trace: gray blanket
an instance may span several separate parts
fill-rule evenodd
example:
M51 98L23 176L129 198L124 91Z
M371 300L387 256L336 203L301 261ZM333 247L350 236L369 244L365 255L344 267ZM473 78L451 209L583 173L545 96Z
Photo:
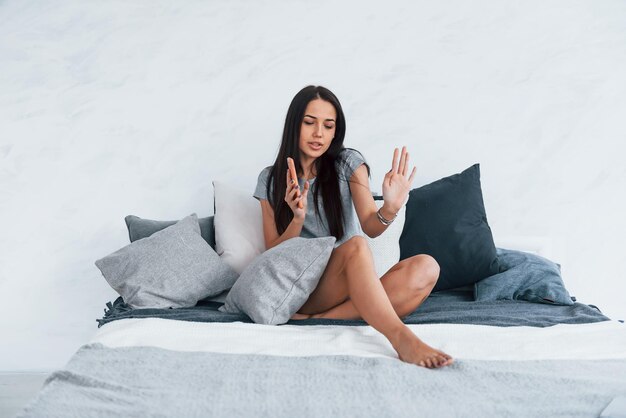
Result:
M425 416L448 417L482 417L491 416L544 417L548 416L595 417L618 395L626 395L626 360L474 361L457 360L453 365L437 370L426 369L391 359L347 356L289 357L188 352L177 352L151 347L109 348L95 344L84 346L74 355L65 369L52 374L41 391L19 416L24 417L232 417L410 417Z
M585 323L605 321L610 319L601 313L599 309L591 305L577 303L567 306L543 304L514 300L474 301L473 291L445 291L431 294L418 309L403 319L408 324L444 323L475 324L498 326L527 326L544 327L562 323ZM113 303L109 302L103 318L97 320L100 326L112 321L125 318L140 318L151 317L200 322L252 322L246 315L221 313L216 309L222 304L215 302L201 302L196 307L171 309L132 309L119 298ZM292 325L366 325L365 321L316 319L288 321Z

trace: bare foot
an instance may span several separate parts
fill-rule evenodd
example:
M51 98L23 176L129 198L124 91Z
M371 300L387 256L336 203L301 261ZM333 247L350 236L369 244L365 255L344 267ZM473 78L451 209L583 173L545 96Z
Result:
M431 347L422 341L406 326L393 340L390 340L400 359L405 362L410 363L429 368L438 368L449 365L453 363L453 358L449 355Z
M295 313L291 318L291 320L297 320L308 319L312 317L312 315L307 314Z

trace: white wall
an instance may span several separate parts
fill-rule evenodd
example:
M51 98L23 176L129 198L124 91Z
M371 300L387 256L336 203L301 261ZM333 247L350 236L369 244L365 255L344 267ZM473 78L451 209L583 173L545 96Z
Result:
M626 113L626 3L622 1L405 1L388 3L353 1L171 2L167 1L35 2L12 0L0 3L0 294L1 370L51 369L61 367L75 350L93 335L106 302L116 297L92 262L128 243L123 218L127 213L157 219L178 219L194 211L203 217L213 213L212 179L227 178L252 192L259 171L274 160L287 107L294 94L307 84L322 84L335 92L344 105L348 127L345 145L361 150L372 165L372 188L379 191L383 175L390 167L393 147L406 144L418 169L414 188L480 162L487 215L497 243L523 243L548 249L553 259L562 264L566 286L580 301L597 305L613 319L625 319L626 266L623 262L626 203L626 173L623 117Z

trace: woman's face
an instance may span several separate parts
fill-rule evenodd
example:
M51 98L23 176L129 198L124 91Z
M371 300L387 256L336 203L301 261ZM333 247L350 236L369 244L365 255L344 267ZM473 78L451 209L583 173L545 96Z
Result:
M336 124L336 111L333 105L329 102L319 99L314 99L308 103L301 126L300 133L299 147L303 157L317 158L323 154L329 147L335 134Z

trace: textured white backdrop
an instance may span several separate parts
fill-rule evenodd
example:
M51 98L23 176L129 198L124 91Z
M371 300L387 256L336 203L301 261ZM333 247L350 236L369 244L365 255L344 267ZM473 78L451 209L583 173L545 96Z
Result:
M460 171L478 161L481 165L484 200L496 243L541 248L563 266L565 284L580 301L597 305L613 319L625 319L626 180L624 119L626 105L626 3L622 1L410 1L386 2L278 1L180 2L158 1L11 1L0 1L0 334L0 370L47 370L62 366L77 348L92 336L106 301L116 298L92 262L128 243L123 218L127 213L157 219L178 219L194 211L203 217L213 213L212 179L227 179L252 193L259 171L274 160L287 107L294 94L307 84L321 84L333 90L341 100L348 120L345 145L361 150L372 167L372 188L379 191L384 173L390 168L393 147L406 144L418 169L414 187Z

